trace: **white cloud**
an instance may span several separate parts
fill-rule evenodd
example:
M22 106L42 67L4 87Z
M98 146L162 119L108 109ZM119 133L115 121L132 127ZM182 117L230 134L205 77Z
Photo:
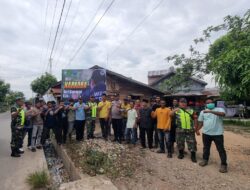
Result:
M221 23L226 15L242 14L248 9L250 4L248 0L239 0L236 4L234 0L227 0L215 1L217 0L164 1L132 36L127 37L144 16L150 13L152 9L159 1L153 0L116 0L111 8L96 29L76 58L68 68L88 68L94 65L106 66L110 69L143 82L147 83L147 72L150 70L165 69L171 66L163 59L167 56L176 53L186 53L194 38L198 37L207 26L214 25ZM11 84L12 89L24 91L27 97L31 97L30 82L44 72L48 61L47 47L55 2L55 0L38 1L30 0L17 1L15 0L0 0L0 7L0 77ZM73 53L76 44L80 45L79 38L100 4L102 0L89 0L85 1L77 0L73 0L72 6L65 27L64 32L58 44L53 58L54 62L53 72L59 80L61 77L61 69L64 69ZM51 39L55 38L54 37L61 7L63 0L58 0L58 7L56 13L55 22L53 27ZM111 0L106 0L94 20L85 37L100 17ZM215 84L211 80L211 75L204 78L211 86ZM45 16L46 2L49 2L47 18L45 27ZM64 46L64 50L59 58L59 53L64 43L66 38L68 39ZM71 28L70 28L74 16L76 16ZM48 54L50 52L52 44L50 43ZM109 61L107 66L107 55L109 54ZM208 47L204 46L200 49L204 50ZM66 8L68 7L69 1L67 1ZM110 55L114 50L114 54Z

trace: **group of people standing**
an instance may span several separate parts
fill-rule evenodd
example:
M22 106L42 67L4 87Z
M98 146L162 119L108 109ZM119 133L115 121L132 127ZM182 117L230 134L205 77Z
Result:
M185 151L185 142L187 143L187 147L191 154L191 158L192 162L197 162L196 156L197 146L195 134L200 135L199 131L203 126L203 133L202 135L204 148L203 151L203 161L198 165L205 166L208 164L210 149L213 140L215 143L221 159L221 165L220 172L224 173L227 172L227 159L224 147L222 118L225 114L224 109L215 107L213 100L208 98L206 101L206 108L199 115L192 109L188 107L186 98L174 99L172 103L172 107L166 107L166 101L157 96L149 102L147 99L133 101L129 96L121 102L119 94L112 95L108 101L106 94L102 94L102 98L100 102L96 102L92 95L89 101L85 103L80 97L77 102L70 100L68 102L60 101L57 105L52 102L42 103L44 102L37 99L33 108L28 101L23 107L23 100L18 98L15 106L11 108L12 123L11 121L12 137L11 144L12 152L11 156L18 157L23 153L22 146L25 135L28 134L28 146L34 153L37 149L41 149L46 140L50 138L50 130L54 132L57 143L62 144L66 143L67 139L72 140L72 130L75 129L76 136L76 140L80 141L84 140L85 124L87 128L87 139L95 138L94 134L96 123L96 119L99 118L102 137L106 140L110 140L112 125L114 136L113 141L120 143L124 141L135 145L139 139L142 147L151 149L160 147L157 153L163 153L167 152L167 157L171 159L174 152L174 144L176 141L178 152L178 158L183 160Z

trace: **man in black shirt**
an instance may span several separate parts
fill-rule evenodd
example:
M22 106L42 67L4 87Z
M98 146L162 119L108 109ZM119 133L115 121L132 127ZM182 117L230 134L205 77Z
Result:
M157 120L156 118L152 120L153 131L154 135L153 133L154 139L154 148L158 148L159 140L157 126ZM160 107L160 102L161 98L158 96L155 97L155 102L152 106L152 111L154 111L158 108Z
M68 118L67 116L68 112L67 108L64 104L64 101L61 100L59 104L59 106L55 112L55 113L57 117L56 135L56 139L58 144L65 144L66 142L67 133L68 127Z
M152 109L148 107L148 102L147 100L143 100L142 103L142 107L139 111L140 129L140 134L141 144L142 148L146 148L145 137L146 133L147 135L148 148L153 148L152 144L153 138L153 130L151 116Z
M169 141L171 145L171 152L173 155L174 151L174 144L176 141L176 120L175 116L173 116L171 122L170 136ZM174 98L172 104L171 110L173 110L177 108L178 108L178 100Z

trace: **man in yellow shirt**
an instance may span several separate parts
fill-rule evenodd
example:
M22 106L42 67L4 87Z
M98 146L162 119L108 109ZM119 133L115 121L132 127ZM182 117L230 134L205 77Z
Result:
M100 126L101 124L102 135L105 140L107 140L108 136L108 124L110 112L111 104L108 100L107 102L107 99L106 94L102 94L102 100L103 101L99 102L98 106L99 116Z
M168 158L172 158L171 147L169 140L171 125L171 114L170 116L171 111L170 109L166 107L166 103L165 100L161 100L160 103L160 108L158 108L154 111L152 113L152 117L157 119L157 125L159 140L160 146L160 150L157 151L157 153L165 153L165 147L164 143L166 144L166 148L168 152Z

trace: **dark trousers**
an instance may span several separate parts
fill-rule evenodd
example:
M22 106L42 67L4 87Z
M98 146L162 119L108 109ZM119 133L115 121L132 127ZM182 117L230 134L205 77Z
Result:
M122 138L122 126L123 128L122 123L122 119L112 119L112 126L114 131L114 135L115 139L113 140L120 142L121 142Z
M50 131L52 130L56 138L57 133L56 135L56 131L54 126L53 128L51 125L51 127L44 125L42 134L41 143L43 145L44 145L46 140L49 139L50 139Z
M23 130L18 128L14 126L12 126L11 129L11 149L13 153L17 152L20 150L18 149L22 147L23 135Z
M158 131L157 127L157 123L155 122L153 125L153 130L154 144L155 147L158 147L159 142Z
M141 145L142 147L146 147L146 137L147 135L148 148L152 148L153 140L153 128L142 128L141 126L140 131L140 135Z
M202 134L203 146L203 159L208 161L209 160L210 152L211 145L212 141L214 142L219 153L219 154L221 161L221 165L227 165L227 157L226 152L224 146L224 136L222 135L211 136L211 135Z
M102 137L106 139L108 136L109 132L108 128L109 130L109 121L104 118L101 118L99 119L102 133Z
M57 143L62 144L62 143L66 143L67 134L68 128L68 122L66 121L65 121L58 123L58 124L56 132L56 137Z
M27 133L28 135L28 144L27 145L28 147L31 146L32 132L32 128L24 128L23 137L23 141L26 136Z
M76 140L79 141L83 140L84 138L85 121L86 120L76 120L75 122L76 136Z
M169 153L171 153L171 142L170 144L169 139L170 133L165 131L161 129L158 129L158 133L159 139L160 149L163 151L165 151L165 144L168 152Z

